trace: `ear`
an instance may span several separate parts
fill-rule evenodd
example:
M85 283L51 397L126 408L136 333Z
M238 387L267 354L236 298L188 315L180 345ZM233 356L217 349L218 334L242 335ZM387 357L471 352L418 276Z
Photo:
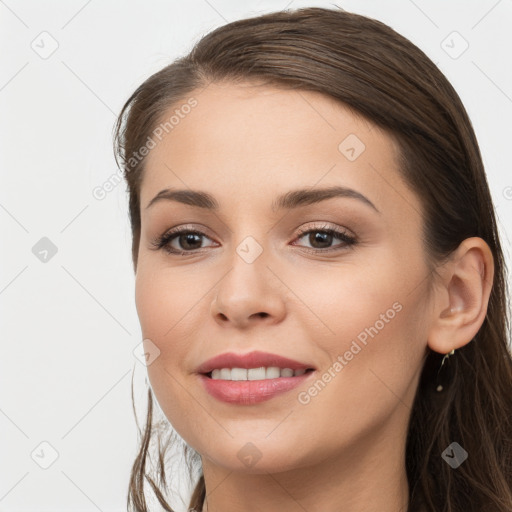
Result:
M485 318L494 276L494 261L491 250L485 241L477 236L464 240L454 252L447 263L443 264L437 274L442 277L436 287L434 299L433 315L428 336L428 346L435 352L446 354L452 350L460 348L470 342L478 332Z

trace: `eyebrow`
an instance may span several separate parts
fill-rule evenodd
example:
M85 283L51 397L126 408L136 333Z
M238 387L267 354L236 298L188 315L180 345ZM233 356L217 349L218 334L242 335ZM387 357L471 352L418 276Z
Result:
M371 208L380 214L380 212L372 202L366 197L360 193L352 189L341 186L331 186L333 187L319 188L299 189L290 191L278 197L272 202L271 209L274 212L284 209L288 210L316 203L336 197L357 199ZM204 191L192 190L163 189L152 199L146 207L147 209L156 203L163 200L180 202L184 204L209 210L218 211L220 206L216 199L210 194Z

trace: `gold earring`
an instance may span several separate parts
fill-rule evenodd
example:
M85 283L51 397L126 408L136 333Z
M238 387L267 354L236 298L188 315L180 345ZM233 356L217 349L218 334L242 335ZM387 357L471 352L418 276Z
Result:
M452 355L454 354L455 350L454 348L452 351L444 355L443 359L441 363L441 367L442 367L446 359L447 359Z
M455 350L454 348L452 351L444 355L439 369L437 373L437 377L439 374L439 373L445 362L450 356L454 354ZM437 392L439 392L443 390L443 386L439 384L436 389Z

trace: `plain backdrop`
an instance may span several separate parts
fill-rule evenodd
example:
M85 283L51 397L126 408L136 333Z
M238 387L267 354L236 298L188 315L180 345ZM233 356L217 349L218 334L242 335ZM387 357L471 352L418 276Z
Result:
M278 0L101 1L97 0L39 1L1 0L0 5L0 141L0 224L2 236L0 278L1 344L0 371L0 511L74 512L81 511L125 511L129 472L136 452L137 434L131 403L131 377L134 372L136 405L141 420L145 412L146 369L135 355L142 338L135 307L126 188L123 182L99 200L92 191L119 175L112 153L112 131L115 117L130 94L144 79L190 49L201 36L226 22L271 11L308 6L339 7L384 21L424 50L454 85L467 108L479 140L495 205L508 265L511 261L512 217L512 183L511 166L512 68L510 64L512 44L512 2L508 0L421 0L310 2ZM186 510L188 496L173 502L179 511Z

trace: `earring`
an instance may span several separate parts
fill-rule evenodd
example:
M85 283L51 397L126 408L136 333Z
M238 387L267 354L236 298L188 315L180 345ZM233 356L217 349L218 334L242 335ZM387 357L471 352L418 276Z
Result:
M454 354L455 350L454 348L452 351L444 355L439 369L437 373L437 376L439 376L439 374L445 362L450 356ZM439 384L436 389L437 392L441 392L443 390L443 386L440 384Z

